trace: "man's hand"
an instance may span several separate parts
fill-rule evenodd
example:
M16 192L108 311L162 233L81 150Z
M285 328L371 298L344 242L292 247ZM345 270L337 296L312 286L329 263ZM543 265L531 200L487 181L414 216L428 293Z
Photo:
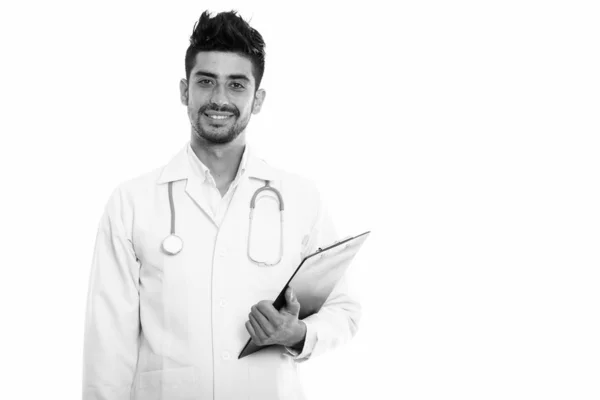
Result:
M245 325L254 343L260 346L275 344L283 345L289 347L296 347L304 341L306 333L306 325L298 319L300 309L300 305L294 294L290 286L285 293L286 305L278 312L272 305L272 301L263 300L252 307L249 316L249 320Z

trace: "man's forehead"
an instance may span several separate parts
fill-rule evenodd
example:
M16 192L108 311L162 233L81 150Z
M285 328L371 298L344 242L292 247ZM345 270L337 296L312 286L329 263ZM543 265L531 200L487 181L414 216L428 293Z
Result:
M218 76L239 75L241 74L246 75L250 78L252 77L252 63L249 58L232 52L212 51L200 51L195 58L195 64L191 72L192 75L199 71L203 71L210 72Z

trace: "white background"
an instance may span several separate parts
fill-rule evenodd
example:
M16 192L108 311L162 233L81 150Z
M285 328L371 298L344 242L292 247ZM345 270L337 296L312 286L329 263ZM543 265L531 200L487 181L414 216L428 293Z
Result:
M270 163L316 179L327 197L342 235L369 229L374 231L353 265L351 278L365 308L360 332L349 345L302 365L302 376L310 399L600 399L600 149L599 142L600 78L600 15L593 1L506 1L298 2L293 7L274 2L180 1L12 1L0 5L0 130L2 258L0 289L2 313L2 379L0 399L80 398L84 309L95 232L105 203L116 184L166 163L190 137L185 108L179 103L178 82L184 75L184 55L194 22L206 7L214 11L237 9L263 34L267 44L266 99L262 112L250 121L248 139Z

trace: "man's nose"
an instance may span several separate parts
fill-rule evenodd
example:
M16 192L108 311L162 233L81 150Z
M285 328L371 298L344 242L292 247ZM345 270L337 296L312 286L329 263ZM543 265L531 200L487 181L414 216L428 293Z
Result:
M213 103L221 106L222 105L228 104L228 100L226 91L224 85L215 85L215 86L212 92L211 101Z

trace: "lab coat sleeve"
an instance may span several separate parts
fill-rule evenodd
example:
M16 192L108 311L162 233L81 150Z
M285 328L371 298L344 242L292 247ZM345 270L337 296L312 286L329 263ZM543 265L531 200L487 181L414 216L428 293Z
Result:
M297 362L302 362L335 348L351 339L357 331L361 313L360 304L350 296L346 275L344 275L335 287L319 312L302 319L307 328L304 346L301 353L296 352L289 348L286 349ZM319 209L315 223L311 231L310 237L304 255L308 255L320 248L330 245L339 239L336 233L330 216L324 203L320 201Z
M125 226L124 217L132 207L128 208L120 189L115 189L106 207L98 228L93 256L87 301L85 325L83 379L83 400L129 400L137 362L140 327L139 316L139 264L134 252L132 242Z

